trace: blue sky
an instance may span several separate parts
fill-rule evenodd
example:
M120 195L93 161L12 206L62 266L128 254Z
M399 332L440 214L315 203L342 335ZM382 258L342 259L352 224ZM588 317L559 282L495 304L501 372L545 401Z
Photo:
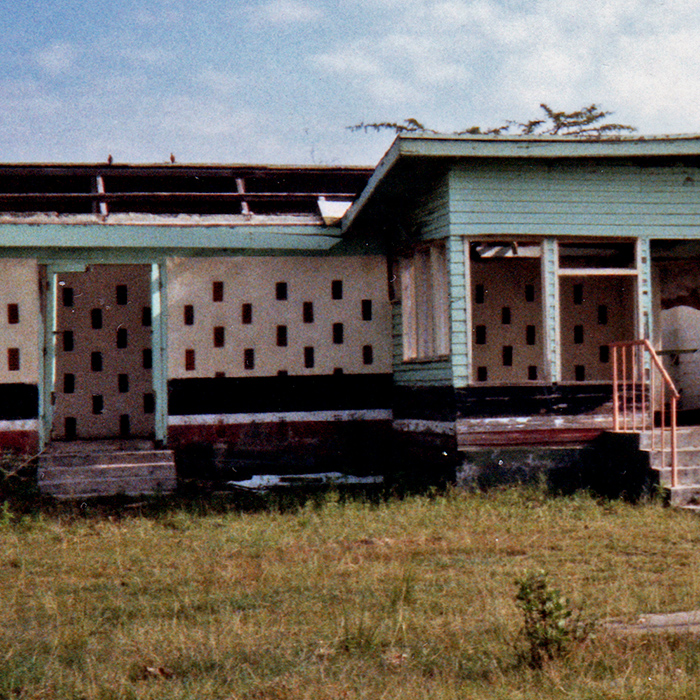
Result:
M375 164L391 142L391 135L352 133L344 127L363 121L418 119L436 129L451 131L475 125L494 126L507 119L525 120L538 116L540 101L561 109L574 109L595 102L615 112L615 120L638 126L640 133L700 133L700 0L610 0L606 2L571 0L255 0L114 0L105 4L87 0L9 0L0 6L0 20L6 39L0 47L0 162L101 162L111 153L117 162L166 162L172 151L179 162Z

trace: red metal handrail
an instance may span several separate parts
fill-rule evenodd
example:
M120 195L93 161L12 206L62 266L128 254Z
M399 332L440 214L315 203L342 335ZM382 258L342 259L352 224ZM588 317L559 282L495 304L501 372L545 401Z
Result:
M680 395L655 350L648 340L637 340L610 343L613 359L613 432L640 432L649 430L651 434L651 450L661 452L661 467L665 467L666 435L668 431L671 465L671 486L677 486L677 405ZM660 441L660 448L656 446L657 434ZM660 417L658 426L656 419L657 413ZM669 409L667 418L667 392Z

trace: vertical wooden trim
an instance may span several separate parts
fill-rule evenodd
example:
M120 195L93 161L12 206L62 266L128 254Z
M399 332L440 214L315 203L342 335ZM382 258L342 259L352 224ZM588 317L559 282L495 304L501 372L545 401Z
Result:
M166 268L165 263L152 263L151 268L151 299L152 321L152 354L153 360L152 373L153 389L155 397L155 440L164 444L167 440L167 319L166 314L167 304L166 291L167 287Z
M466 387L469 381L468 366L470 351L468 340L470 336L466 308L468 304L469 290L465 285L465 253L463 237L452 235L447 240L447 246L450 292L451 353L452 382L454 387Z
M653 301L651 283L651 264L650 241L648 237L639 237L636 243L636 258L637 280L636 288L637 304L636 335L637 339L646 339L653 343L653 320L652 305Z
M544 359L547 378L551 383L559 382L561 378L561 345L560 332L561 322L560 315L558 242L553 238L545 238L542 243L542 261L543 313L545 332Z
M43 360L39 365L40 376L39 381L39 431L40 449L44 449L51 440L51 436L53 416L53 404L52 399L55 386L55 372L57 317L57 271L53 265L47 265L43 293L43 303L45 304L44 323L41 328L41 336L40 340L43 354Z

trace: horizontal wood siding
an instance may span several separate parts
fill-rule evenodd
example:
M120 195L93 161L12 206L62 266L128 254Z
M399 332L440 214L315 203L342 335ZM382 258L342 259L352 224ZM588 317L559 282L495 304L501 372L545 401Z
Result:
M624 163L589 163L562 161L548 164L540 162L491 161L466 163L455 166L451 176L450 196L452 232L465 235L505 234L619 236L683 237L700 229L700 169L687 166L645 167Z
M411 223L418 232L419 240L430 240L446 238L449 234L450 219L449 202L449 177L442 177L434 182L425 196L421 197L416 201L414 210L411 215Z
M450 360L410 362L403 362L402 326L401 307L400 303L394 303L392 309L393 372L395 384L407 386L438 386L451 385L452 375Z

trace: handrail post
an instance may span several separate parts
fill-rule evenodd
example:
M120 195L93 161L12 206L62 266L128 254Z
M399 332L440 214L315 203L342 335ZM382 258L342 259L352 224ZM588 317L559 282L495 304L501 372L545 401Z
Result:
M618 347L613 345L613 423L613 429L615 432L619 432L619 388L618 365Z
M676 396L672 396L671 399L671 481L672 487L678 486L677 477L677 420L676 416L677 412L677 400Z

